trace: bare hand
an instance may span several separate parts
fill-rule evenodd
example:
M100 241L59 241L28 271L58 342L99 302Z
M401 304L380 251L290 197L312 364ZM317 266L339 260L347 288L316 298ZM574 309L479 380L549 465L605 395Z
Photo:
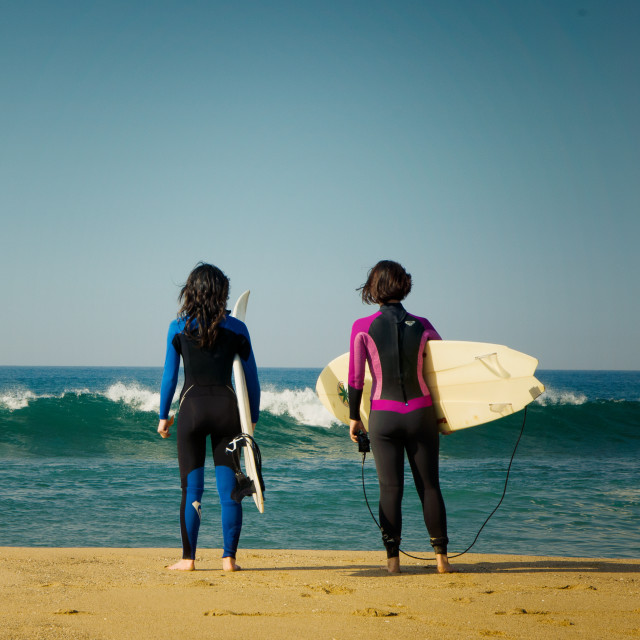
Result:
M368 433L362 421L360 420L350 420L350 437L353 442L357 442L357 435L361 432Z
M169 417L171 418L165 419L160 419L157 430L158 434L164 439L169 437L170 433L169 432L169 428L173 425L174 421L174 416Z

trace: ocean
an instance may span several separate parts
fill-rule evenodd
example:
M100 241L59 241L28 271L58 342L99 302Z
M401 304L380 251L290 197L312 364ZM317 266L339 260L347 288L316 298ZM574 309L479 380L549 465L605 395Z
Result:
M180 547L178 512L180 495L175 436L163 441L156 433L161 368L0 367L0 546ZM473 552L581 557L640 558L640 372L600 371L540 371L536 374L548 390L528 408L524 431L512 464L506 497L472 548ZM361 457L343 425L334 423L313 392L320 369L263 369L259 370L262 388L261 417L256 434L262 453L266 495L265 514L259 514L251 501L245 500L241 548L382 550L380 536L364 502L361 479ZM441 437L441 484L447 508L451 554L466 549L502 496L509 461L522 426L524 411L495 422ZM432 556L419 503L407 468L404 513L403 549ZM209 452L199 548L221 548L220 517L212 462ZM373 460L368 456L364 466L366 490L373 509L377 514L377 482Z

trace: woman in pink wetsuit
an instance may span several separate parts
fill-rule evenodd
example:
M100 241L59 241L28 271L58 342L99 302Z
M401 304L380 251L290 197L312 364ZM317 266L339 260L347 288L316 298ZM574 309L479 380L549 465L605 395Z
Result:
M350 413L350 436L355 443L359 432L366 432L360 416L360 410L366 361L373 377L369 423L369 434L380 485L379 515L384 545L387 551L387 570L392 573L400 572L399 552L402 523L401 505L404 486L404 455L406 451L413 477L423 508L424 519L436 557L438 572L443 573L452 571L447 555L447 534L446 511L439 483L439 431L430 393L422 373L426 344L429 339L442 339L427 319L408 313L401 303L411 290L411 277L398 262L385 260L376 264L369 272L367 282L361 287L363 303L380 305L379 311L354 323L351 334L348 384Z

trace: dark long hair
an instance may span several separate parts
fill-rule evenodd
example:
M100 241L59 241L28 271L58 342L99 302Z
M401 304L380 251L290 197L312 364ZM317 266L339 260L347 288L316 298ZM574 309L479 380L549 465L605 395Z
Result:
M361 291L362 300L366 304L383 304L387 303L391 300L404 300L411 290L412 284L411 275L399 263L389 260L382 260L369 270L367 281L360 287L356 290Z
M229 292L229 279L220 269L213 265L200 262L190 273L178 297L181 306L178 312L178 318L185 320L185 326L184 333L196 341L201 348L211 349L216 341L219 325L225 316Z

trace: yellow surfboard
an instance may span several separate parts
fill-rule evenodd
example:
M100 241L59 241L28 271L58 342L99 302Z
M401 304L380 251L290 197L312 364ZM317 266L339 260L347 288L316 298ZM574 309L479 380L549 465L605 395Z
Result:
M502 345L476 342L432 340L427 342L423 373L432 396L441 432L446 433L483 424L512 414L522 409L544 392L544 386L533 375L538 363L537 359ZM345 424L349 424L349 413L347 385L349 353L335 359L327 365L318 378L316 391L322 403L332 415ZM367 367L361 406L361 416L366 427L370 410L371 376Z

